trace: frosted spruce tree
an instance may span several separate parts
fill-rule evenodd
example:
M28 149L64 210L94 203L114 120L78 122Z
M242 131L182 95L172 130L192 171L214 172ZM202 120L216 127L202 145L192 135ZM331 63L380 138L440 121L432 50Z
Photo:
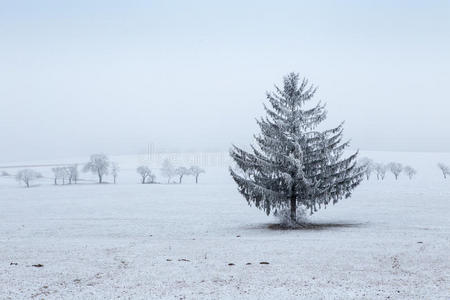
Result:
M297 224L297 209L306 209L312 214L322 207L326 207L331 201L334 205L340 199L349 197L352 191L362 180L364 169L356 165L357 152L346 158L342 158L343 152L350 142L342 142L343 122L338 127L324 131L320 131L316 128L326 117L325 105L319 103L309 109L304 106L313 97L317 89L309 84L306 79L299 81L299 74L291 73L284 77L283 88L275 87L275 91L266 95L271 107L264 106L267 116L257 121L261 131L255 138L257 146L252 145L250 153L233 145L230 154L236 164L235 168L230 168L231 175L238 186L238 190L246 199L249 205L253 204L258 208L265 211L268 216L271 212L276 214L288 209L289 213L290 223Z

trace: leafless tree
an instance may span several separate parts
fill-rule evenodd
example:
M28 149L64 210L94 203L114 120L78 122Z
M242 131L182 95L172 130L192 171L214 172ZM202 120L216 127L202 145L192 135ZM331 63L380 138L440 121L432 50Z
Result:
M190 170L191 174L193 174L194 175L196 180L196 184L198 183L198 179L200 174L205 173L205 170L201 168L198 166L191 166L189 170Z
M24 169L20 171L19 171L16 176L16 180L20 182L23 182L26 186L28 188L30 187L30 183L31 181L42 177L42 175L38 172L31 169Z
M366 157L362 157L358 162L358 165L363 167L364 169L364 174L367 180L369 180L371 175L374 170L374 167L375 165L372 159Z
M63 167L56 167L51 169L54 175L54 184L56 185L58 184L58 180L61 179L64 186L65 182L65 178L67 174L67 172L65 168Z
M66 168L66 172L68 176L69 182L69 184L72 184L72 181L75 185L77 183L78 179L78 167L75 163L74 165L68 166Z
M157 177L153 174L150 174L148 177L148 182L150 183L154 183L156 178Z
M392 162L388 164L388 165L389 170L394 174L396 181L403 170L403 168L402 164L396 162Z
M447 175L450 175L450 167L447 165L443 163L438 163L438 167L441 171L445 180L447 177Z
M188 169L184 167L179 167L175 169L175 172L176 174L179 178L179 182L181 185L183 177L187 175L191 175L192 174L189 169Z
M376 173L377 179L379 179L384 180L386 173L387 169L386 165L385 165L381 163L376 163L374 167L374 169Z
M176 174L175 169L170 160L166 159L167 160L164 160L161 170L161 174L168 179L167 183L170 183L171 178L175 176Z
M119 165L115 162L112 162L111 165L111 175L113 176L113 180L114 184L116 184L119 171L120 171Z
M417 172L413 167L409 166L405 166L403 170L404 170L404 172L408 175L409 179L412 179L417 173Z
M103 154L94 154L90 156L90 161L84 166L83 171L86 172L92 172L92 173L97 175L98 177L98 183L102 183L103 181L103 177L109 173L109 168L110 164L109 160L107 156Z
M154 178L154 177L150 169L148 166L141 166L137 168L137 172L141 177L141 183L144 184L148 182L148 179L150 179L153 184ZM151 177L153 176L153 178Z

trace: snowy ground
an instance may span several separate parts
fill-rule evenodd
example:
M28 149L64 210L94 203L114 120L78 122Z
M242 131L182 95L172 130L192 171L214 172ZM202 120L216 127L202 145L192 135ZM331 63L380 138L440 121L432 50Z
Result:
M363 154L383 162L394 160L413 165L420 173L411 181L402 176L398 182L390 175L382 183L373 178L359 187L352 197L314 215L310 221L322 225L310 230L282 231L267 228L277 220L247 205L228 176L225 164L209 167L197 186L189 177L184 185L140 185L135 170L139 159L118 157L122 170L118 185L107 184L97 185L87 181L75 186L53 186L50 179L40 180L34 188L25 189L8 177L0 177L0 299L110 299L114 298L141 299L165 298L174 299L450 299L450 179L444 181L435 164L440 161L450 163L450 154L392 153L374 153ZM32 267L38 263L44 267ZM43 169L46 176L51 174Z

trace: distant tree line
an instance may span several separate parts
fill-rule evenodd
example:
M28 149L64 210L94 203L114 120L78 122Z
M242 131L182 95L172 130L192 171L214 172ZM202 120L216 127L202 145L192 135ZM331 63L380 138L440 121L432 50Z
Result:
M378 180L384 180L388 171L393 174L397 181L402 172L407 175L410 180L417 174L417 170L412 167L408 165L404 166L400 163L396 162L391 162L387 164L379 163L375 162L371 159L366 157L362 157L358 162L358 163L364 170L365 179L369 180L372 174L375 173Z
M76 184L78 179L78 168L77 164L69 166L51 168L54 175L54 184L56 185L58 184L58 180L64 185L67 179L69 185L73 183Z
M199 178L200 174L205 173L205 170L204 170L198 166L192 166L188 168L183 166L176 167L169 161L171 160L165 159L162 165L161 174L167 179L167 183L173 183L172 179L177 177L177 183L181 184L184 177L187 176L194 176L197 185ZM152 172L148 166L143 165L137 168L137 172L141 177L141 184L150 183L155 183L155 176Z
M358 165L364 168L364 176L368 181L374 173L378 180L384 180L388 172L392 173L396 181L403 172L409 179L413 179L417 173L416 169L408 165L403 165L397 162L392 162L385 164L376 162L369 158L365 157L358 160ZM92 173L96 175L100 184L104 182L104 177L110 174L113 178L113 183L116 185L120 169L118 164L114 162L110 162L109 158L104 154L93 154L87 163L83 166L82 171ZM206 171L195 165L188 168L183 166L176 167L167 159L163 161L160 171L167 183L177 183L181 184L185 176L194 176L196 184L199 182L199 176ZM78 164L70 165L52 168L53 176L54 185L77 184L79 177ZM30 187L32 181L43 178L42 174L32 169L21 169L15 176L5 171L0 172L0 177L14 177L19 182L23 183L26 187ZM148 166L143 165L135 169L140 178L139 182L143 184L151 184L156 183L156 176ZM450 166L441 162L436 164L445 180L450 174Z
M116 162L111 162L109 158L104 154L92 154L88 162L84 164L82 171L86 173L88 172L96 175L98 184L104 183L104 176L111 175L113 179L113 183L116 184L118 179L120 168ZM195 183L198 183L200 174L205 173L203 169L198 166L192 166L188 168L183 166L175 167L167 158L163 163L160 171L163 177L167 178L167 183L177 183L181 184L184 176L195 176ZM53 177L52 177L54 185L78 184L79 178L79 173L77 163L72 165L62 166L52 168ZM21 169L14 177L19 182L24 184L27 188L31 186L31 182L38 179L43 178L42 174L32 169ZM140 177L140 183L144 184L149 183L156 183L156 176L148 166L141 165L136 170ZM0 172L1 177L14 176L5 171ZM176 178L175 182L172 180Z
M379 163L375 162L371 159L366 157L362 157L357 163L364 168L364 174L366 179L369 180L372 174L375 173L378 180L384 180L387 172L389 172L393 174L396 180L397 180L403 172L409 179L413 179L417 173L416 169L408 165L404 166L400 163L396 162L391 162L387 164ZM450 175L450 167L442 162L437 164L445 180L447 177L447 175Z

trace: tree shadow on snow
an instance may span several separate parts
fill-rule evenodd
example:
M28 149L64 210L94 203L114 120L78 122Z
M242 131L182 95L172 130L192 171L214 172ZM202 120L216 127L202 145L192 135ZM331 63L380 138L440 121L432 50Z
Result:
M294 226L285 226L287 225L277 223L273 224L265 224L263 228L267 228L271 230L280 230L284 231L291 230L302 230L309 231L318 230L316 231L323 230L345 228L354 228L363 227L369 223L355 223L343 222L323 223L309 222L307 223L297 224Z

